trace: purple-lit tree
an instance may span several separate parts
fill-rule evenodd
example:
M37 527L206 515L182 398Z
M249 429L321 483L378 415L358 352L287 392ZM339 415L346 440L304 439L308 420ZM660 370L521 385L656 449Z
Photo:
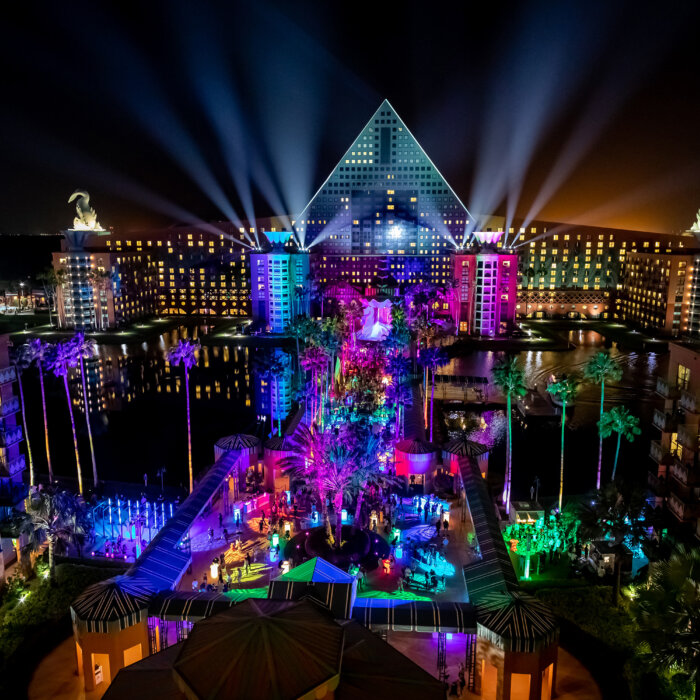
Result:
M327 371L329 355L322 347L315 345L311 345L303 351L300 359L302 368L306 371L310 371L312 376L311 380L313 389L313 395L312 408L313 420L320 423L320 419L316 415L319 411L321 404L319 401L319 395L320 381Z
M34 359L34 350L32 344L22 344L12 350L11 361L15 369L20 395L20 406L21 410L24 434L26 444L30 475L30 485L34 485L34 467L31 446L26 418L25 405L22 376L24 372L32 363Z
M185 339L181 339L176 346L172 347L168 352L168 360L170 364L176 366L182 363L184 367L185 375L186 410L187 416L188 459L189 479L189 492L192 493L193 489L193 473L192 452L191 429L190 397L189 386L189 372L195 365L197 361L196 354L200 347L199 343Z
M43 342L38 338L30 341L33 356L37 366L39 376L42 405L46 456L49 475L49 482L53 483L53 475L51 458L50 453L45 391L44 382L44 365L47 361L52 350L53 345Z
M90 413L87 389L87 385L84 360L91 359L96 355L95 340L86 338L83 332L77 332L72 341L73 347L79 363L81 375L83 394L83 402L92 463L93 479L96 487L98 483L98 478L93 440L90 419Z
M512 356L503 359L493 367L492 372L494 383L506 397L507 436L506 465L502 501L506 509L506 513L509 513L511 494L512 470L512 398L526 395L526 387L524 381L524 372L518 365L516 357Z
M79 493L83 495L83 489L81 468L75 423L68 381L68 375L71 367L76 367L78 363L78 359L72 341L64 341L57 344L55 354L50 363L50 368L54 375L63 379L64 386L68 407L72 431L77 474L78 480Z

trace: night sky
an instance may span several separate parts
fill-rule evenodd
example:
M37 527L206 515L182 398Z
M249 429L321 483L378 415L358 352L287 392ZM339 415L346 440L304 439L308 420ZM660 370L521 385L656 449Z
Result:
M700 53L697 42L700 12L692 3L521 3L516 10L506 3L415 3L269 2L257 0L243 3L24 3L22 15L6 16L0 28L0 134L0 234L54 232L71 224L72 210L66 199L76 187L88 189L102 224L124 229L300 211L386 96L470 210L520 217L671 232L687 229L700 205Z

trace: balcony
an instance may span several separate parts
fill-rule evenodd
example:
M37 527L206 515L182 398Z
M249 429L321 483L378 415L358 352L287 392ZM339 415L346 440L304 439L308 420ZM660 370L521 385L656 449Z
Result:
M650 446L650 458L660 464L662 463L667 464L671 461L671 456L669 450L662 446L660 442L656 440L652 440Z
M697 426L693 426L685 424L680 424L677 429L677 440L684 448L694 453L697 449L698 442L697 431Z
M682 462L676 459L670 466L670 472L672 477L682 485L685 487L692 487L699 482L697 469L692 466Z
M686 391L682 391L680 395L679 406L686 411L693 414L700 412L696 395Z
M671 432L675 429L676 423L671 415L655 408L653 416L653 425L663 432Z
M18 397L13 397L8 400L3 402L0 406L0 417L3 418L18 412L20 408L20 403Z
M22 426L14 426L5 428L0 427L0 447L9 447L21 441L23 436Z
M0 369L0 385L16 381L15 367L7 367Z
M8 483L0 484L0 507L8 507L13 508L22 501L28 497L28 485L23 483L13 483Z
M656 387L656 393L665 398L670 399L676 398L678 395L678 391L675 386L670 383L663 377L658 377Z
M679 521L684 522L692 520L696 518L700 515L700 505L693 500L692 502L686 502L683 500L675 493L670 493L667 500L667 505L669 509Z
M26 467L26 459L23 454L18 457L10 460L0 457L0 476L13 476L23 471Z

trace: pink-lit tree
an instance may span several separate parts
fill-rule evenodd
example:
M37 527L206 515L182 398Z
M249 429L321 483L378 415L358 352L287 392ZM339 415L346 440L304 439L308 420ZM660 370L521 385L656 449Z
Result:
M53 475L51 458L50 453L45 391L44 382L44 365L48 358L52 349L52 345L44 342L37 338L29 342L32 349L32 354L37 366L39 377L43 416L45 446L48 470L49 474L49 482L53 483Z
M34 347L30 344L23 344L13 349L11 360L15 369L20 395L20 406L22 417L25 441L27 448L27 454L29 463L30 479L30 485L34 485L34 468L33 459L26 418L24 393L22 377L25 370L30 366L34 359Z
M306 371L310 371L312 376L311 380L313 393L312 408L313 421L321 422L320 415L320 410L322 407L322 401L319 401L319 394L325 384L325 374L328 368L329 355L323 348L317 345L311 345L303 351L300 360L302 368Z
M78 359L81 375L83 394L83 401L92 462L93 478L95 486L98 484L98 478L93 440L90 419L90 415L84 359L92 359L95 355L95 341L91 339L86 339L84 333L78 331L72 340L73 348L75 354Z
M77 437L74 417L68 381L68 375L71 367L76 367L78 363L78 359L73 341L63 341L57 345L55 354L51 361L50 368L54 375L63 379L64 386L68 407L73 439L79 492L82 496L83 490L82 477Z
M433 441L434 395L436 370L440 367L445 366L450 361L445 351L439 347L432 347L425 350L421 353L420 361L424 368L429 369L431 373L431 382L429 436L429 440Z
M191 429L190 397L189 386L189 372L195 365L197 361L196 354L200 347L199 343L184 339L181 339L176 346L172 347L168 352L168 360L170 364L176 366L182 363L185 371L185 383L187 426L188 450L189 488L191 494L193 490L193 473L192 452Z

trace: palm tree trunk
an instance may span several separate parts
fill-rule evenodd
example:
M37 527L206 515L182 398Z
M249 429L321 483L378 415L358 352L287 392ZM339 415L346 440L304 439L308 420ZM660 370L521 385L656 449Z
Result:
M89 404L87 394L87 389L83 358L81 355L80 364L83 392L83 396L86 422L90 448L92 464L94 485L97 486L98 482L96 463L93 440L90 421Z
M599 490L601 485L602 457L603 445L603 438L599 430L599 447L598 464L596 484L596 489ZM602 422L604 410L604 386L605 382L603 378L601 382L601 391L600 414L599 420Z
M431 443L433 439L433 431L434 409L434 402L435 380L435 367L433 367L431 371L431 388L430 411L430 435L429 439Z
M560 513L562 509L563 491L564 467L564 456L565 434L566 405L566 401L562 401L561 439L561 447L560 470L560 477L559 498L558 502L559 506Z
M39 359L38 364L40 387L42 402L43 416L45 439L45 444L48 470L49 474L49 483L53 482L53 475L49 444L49 435L48 430L47 417L43 371L41 362Z
M335 536L336 540L336 547L340 548L342 540L342 490L340 496L336 496L334 500L334 506L336 513L336 532Z
M616 450L612 475L611 481L615 482L616 470L617 466L620 447L621 441L621 437L622 433L621 430L618 434Z
M32 454L27 425L25 407L22 377L19 367L15 364L15 368L20 394L20 401L24 433L27 449L27 454L29 462L30 476L30 485L34 486L34 470Z
M48 547L47 545L48 553L49 577L51 583L54 584L55 582L55 559L54 555L55 543L55 537L49 534L48 538Z
M512 450L512 431L511 408L511 393L506 391L507 403L507 442L506 465L503 496L502 499L506 509L507 515L509 511L511 480Z
M273 403L274 399L273 394L273 382L271 377L267 377L270 384L270 417L271 425L270 432L271 436L274 435L274 420Z
M356 507L354 516L353 525L357 526L360 521L361 515L361 509L364 497L364 491L366 487L366 481L360 485L360 488L358 494Z
M300 356L299 341L299 337L298 333L299 332L295 333L296 350L297 362L297 371L300 372Z
M617 607L621 583L622 556L616 553L614 560L614 577L612 591L612 604Z
M192 493L193 489L193 474L192 451L191 428L190 398L189 385L189 373L187 367L185 367L186 399L187 428L188 448L188 459L189 481L189 492Z
M427 365L424 368L424 378L423 382L424 396L424 411L423 409L424 417L424 423L427 427L428 420L427 413L428 400L427 397L427 376L428 370Z
M63 375L64 385L68 406L73 438L76 464L79 492L81 496L83 493L82 476L79 455L77 437L73 412L68 382L67 373Z

